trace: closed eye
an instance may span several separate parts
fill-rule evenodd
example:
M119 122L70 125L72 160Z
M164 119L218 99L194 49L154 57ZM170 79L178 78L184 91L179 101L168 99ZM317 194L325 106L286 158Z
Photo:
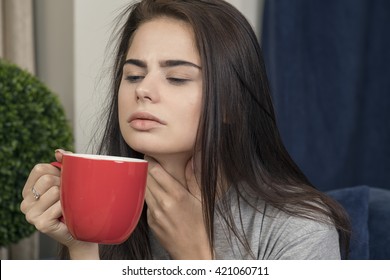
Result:
M191 80L187 79L179 78L170 77L172 78L167 78L167 79L171 84L180 85L185 83Z
M140 81L144 78L144 76L136 75L129 75L128 77L127 75L125 79L131 83L136 83Z

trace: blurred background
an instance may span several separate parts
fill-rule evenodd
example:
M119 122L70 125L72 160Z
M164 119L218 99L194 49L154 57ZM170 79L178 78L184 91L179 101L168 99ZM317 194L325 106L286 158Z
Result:
M390 203L390 36L390 0L227 0L244 14L252 25L262 45L279 127L284 141L289 152L311 181L322 191L328 192L349 189L341 194L354 205L366 210L358 214L359 223L363 217L367 228L362 234L365 240L360 242L367 258L374 255L367 246L370 240L385 240L376 246L390 254L390 222L388 218ZM58 96L63 106L74 136L74 152L92 152L95 146L93 136L99 129L99 122L108 86L108 73L111 62L110 42L116 16L130 0L0 0L0 57L12 62L34 74ZM56 257L56 244L45 236L36 234L13 245L0 247L0 259L51 259ZM361 188L359 204L353 199ZM370 232L372 228L381 228L382 232ZM382 255L376 258L386 258Z

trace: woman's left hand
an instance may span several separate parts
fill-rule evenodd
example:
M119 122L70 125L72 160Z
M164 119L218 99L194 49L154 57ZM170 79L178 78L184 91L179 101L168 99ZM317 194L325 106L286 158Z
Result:
M187 186L183 186L180 182L170 175L162 166L152 159L148 159L149 163L149 169L145 199L148 206L147 216L149 225L162 246L165 248L173 259L211 259L212 255L203 217L201 199L198 185L195 178L191 160L187 164L185 170L185 174Z

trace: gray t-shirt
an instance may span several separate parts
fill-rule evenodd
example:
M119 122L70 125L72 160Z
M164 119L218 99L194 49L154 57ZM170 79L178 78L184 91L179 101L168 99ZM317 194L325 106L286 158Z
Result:
M292 216L265 203L262 199L250 198L249 204L242 199L237 199L231 198L231 208L237 229L242 232L242 228L245 233L247 241L252 253L248 252L239 240L225 225L220 214L216 214L214 225L215 235L215 259L257 259L262 260L291 259L295 260L312 259L340 259L340 251L339 247L338 234L334 226L321 222L299 217ZM151 242L152 254L154 259L170 259L168 254L151 233ZM240 204L242 225L240 219L240 213L237 209ZM260 211L255 210L251 205L256 205Z

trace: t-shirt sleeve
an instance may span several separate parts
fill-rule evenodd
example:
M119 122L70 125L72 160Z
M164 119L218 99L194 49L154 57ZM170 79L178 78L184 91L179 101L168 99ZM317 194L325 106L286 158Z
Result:
M341 259L339 240L339 235L334 225L328 218L319 216L316 220L312 219L301 217L291 215L268 206L268 214L264 216L264 222L260 232L259 253L258 258L262 259L277 260L275 259L286 260L307 260L311 259L326 260L330 260Z
M329 227L330 228L319 230L315 230L311 232L298 236L294 234L295 237L292 241L291 239L286 242L282 242L282 246L275 246L280 249L275 252L275 259L294 260L306 260L310 259L325 260L333 260L341 258L339 244L338 235L337 231L333 228Z

